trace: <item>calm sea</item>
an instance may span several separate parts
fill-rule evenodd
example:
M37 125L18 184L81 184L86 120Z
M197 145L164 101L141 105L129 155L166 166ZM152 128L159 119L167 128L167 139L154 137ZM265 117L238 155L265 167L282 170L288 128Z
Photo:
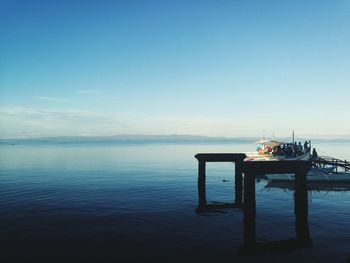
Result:
M312 247L279 253L254 256L239 256L237 250L243 243L243 217L241 209L227 209L200 215L195 212L198 203L197 188L197 162L193 155L200 152L243 152L256 150L254 144L242 142L220 143L106 143L36 143L0 144L0 248L0 262L32 261L43 262L194 262L345 262L350 254L350 188L317 190L308 192L309 210L309 224ZM293 192L287 188L267 187L267 180L256 180L256 223L257 239L265 241L295 238L295 225ZM230 163L209 163L207 167L207 198L209 202L232 202L234 195L234 165ZM318 153L350 160L350 142L315 142Z

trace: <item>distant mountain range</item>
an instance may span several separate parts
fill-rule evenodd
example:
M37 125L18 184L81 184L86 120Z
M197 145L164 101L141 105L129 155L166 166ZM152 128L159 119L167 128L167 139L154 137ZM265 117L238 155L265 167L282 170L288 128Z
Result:
M257 140L257 138L240 137L238 138L220 137L216 137L193 135L178 135L175 134L171 135L126 135L104 136L72 136L50 137L23 138L11 139L0 139L0 142L5 143L24 142L43 142L41 143L49 142L68 143L99 142L240 142L251 142Z
M1 144L33 143L84 143L94 142L96 143L101 142L130 143L196 143L205 142L209 143L230 142L245 142L250 143L255 142L261 139L256 137L217 137L194 135L181 135L173 134L171 135L125 135L103 136L71 136L49 137L22 138L10 139L0 139ZM350 139L346 138L332 138L326 139L318 138L313 140L315 142L335 141L340 142L350 142Z

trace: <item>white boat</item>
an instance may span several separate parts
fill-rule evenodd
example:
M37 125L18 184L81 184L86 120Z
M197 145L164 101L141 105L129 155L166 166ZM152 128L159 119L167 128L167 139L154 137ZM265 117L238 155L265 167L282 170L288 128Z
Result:
M350 182L350 167L348 162L343 160L338 160L331 157L323 157L325 156L318 157L315 148L311 157L311 141L305 142L303 147L300 143L286 143L274 140L267 140L263 139L255 143L260 145L255 153L246 153L245 161L296 161L294 160L312 161L314 168L313 166L307 175L307 179L308 183L313 182L322 182L341 183ZM295 182L295 174L266 174L266 176L270 182ZM293 140L294 142L294 135Z
M307 178L306 176L308 182L329 182L327 183L334 182L334 183L341 182L350 182L350 173L348 172L336 172L332 171L330 172L328 168L322 169L324 168L313 167L307 175ZM294 182L295 178L295 174L266 174L266 176L270 182Z
M263 139L255 143L259 145L257 148L257 152L251 153L246 153L247 157L244 161L282 161L286 160L290 161L301 160L311 160L310 148L311 150L310 141L308 142L307 147L302 147L301 144L297 145L296 143L287 143L274 140L267 140Z

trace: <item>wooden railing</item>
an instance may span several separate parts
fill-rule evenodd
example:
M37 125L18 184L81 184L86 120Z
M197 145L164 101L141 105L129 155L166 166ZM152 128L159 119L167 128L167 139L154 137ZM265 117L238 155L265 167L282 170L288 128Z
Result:
M316 159L312 160L313 164L316 166L321 166L330 165L335 166L336 172L338 168L339 167L340 167L344 169L346 171L350 170L350 162L346 160L343 160L332 157L324 156L320 156Z

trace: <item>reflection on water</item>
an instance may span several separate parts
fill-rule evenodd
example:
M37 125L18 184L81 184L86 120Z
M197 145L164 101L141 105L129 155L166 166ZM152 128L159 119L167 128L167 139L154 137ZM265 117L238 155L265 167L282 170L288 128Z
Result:
M256 175L252 174L244 174L243 211L243 238L244 242L243 246L239 246L238 255L258 255L272 253L278 253L291 251L297 249L310 247L312 244L310 236L308 220L308 205L307 184L306 175L307 171L303 174L296 175L296 180L293 184L294 192L295 233L295 238L290 238L282 240L275 240L262 242L257 241L256 230L256 195L255 191ZM205 185L202 185L202 181L205 180L205 170L201 169L203 165L199 164L199 175L198 180L199 202L198 207L196 210L197 213L217 212L223 209L232 208L242 208L242 204L240 201L237 205L237 195L234 203L216 203L206 204ZM236 191L239 187L239 193L242 193L241 175L237 177L237 169L236 167L235 187Z
M308 182L308 190L311 191L316 191L335 192L345 192L350 191L350 182ZM273 188L278 188L292 191L295 189L294 184L292 181L285 181L287 182L279 181L268 181L265 187L266 189Z
M286 253L259 253L255 256L240 256L236 248L244 246L244 227L242 210L238 208L215 209L224 212L200 214L194 212L197 206L197 162L193 156L199 152L229 152L252 151L254 144L198 144L188 145L166 144L120 145L116 144L72 145L0 145L0 228L1 262L27 261L58 262L107 261L130 262L198 262L256 262L260 261L283 262L345 262L350 250L350 191L318 191L308 195L308 225L313 246L301 249L295 249ZM296 238L296 219L294 211L294 189L265 188L267 181L261 180L256 183L256 243L266 247L289 247ZM207 168L207 195L208 203L220 202L232 204L234 196L234 166L230 164L209 164ZM335 156L350 159L344 155L346 146L322 145L336 151Z

